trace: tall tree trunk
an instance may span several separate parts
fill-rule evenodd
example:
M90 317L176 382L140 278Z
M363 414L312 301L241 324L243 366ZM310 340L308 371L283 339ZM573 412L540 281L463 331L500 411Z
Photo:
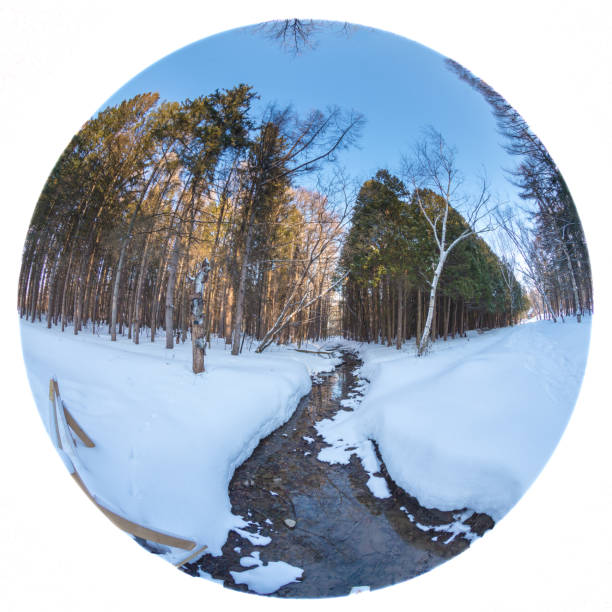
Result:
M72 249L70 256L67 266L64 280L64 284L62 293L61 312L61 328L62 332L64 331L67 323L66 303L72 262L73 254Z
M449 329L450 309L450 298L451 297L447 296L445 297L446 303L444 322L444 341L447 341L448 333Z
M564 241L562 241L562 245L564 253L566 258L571 281L573 295L577 320L578 324L581 322L582 308L580 299L573 265L569 251Z
M227 291L227 299L224 305L224 314L223 323L225 342L226 345L231 345L232 341L232 314L234 307L234 282L230 282L226 283Z
M192 347L192 368L195 375L204 371L204 361L206 342L204 335L204 314L203 301L204 287L208 279L210 268L208 260L204 259L197 274L193 279L193 292L190 297L191 305L191 325Z
M403 303L404 299L403 290L403 280L401 277L397 282L397 319L396 342L396 349L400 350L402 345L403 333L402 325L403 323Z
M117 268L116 267L111 302L111 324L110 322L111 341L116 341L117 336L116 332L118 308L119 291L121 280L121 275L125 258L125 255L127 247L127 240L124 240L122 244L118 261Z
M37 306L39 291L41 283L40 272L40 267L35 265L33 275L33 287L31 305L31 321L35 322L37 311Z
M53 315L53 311L55 307L56 281L56 276L58 264L55 263L52 271L49 283L49 290L47 308L47 328L51 329L52 325Z
M242 325L244 302L246 287L246 278L250 257L253 228L253 218L250 214L248 223L248 227L241 267L236 299L236 305L234 322L232 340L232 346L231 355L238 355L240 351L240 344L242 329Z
M422 288L418 286L417 293L417 305L416 328L416 334L415 338L417 349L418 351L420 348L420 343L422 335Z
M392 346L392 341L393 333L392 328L393 324L392 317L392 304L390 282L388 276L385 280L386 296L386 308L387 336L387 346L390 347Z
M418 355L420 356L427 350L430 340L431 325L432 323L435 304L437 287L446 257L446 253L442 253L440 257L434 275L431 286L428 313L418 351Z
M171 350L174 346L173 326L174 312L174 294L176 282L176 278L180 251L180 238L176 236L170 260L168 267L168 276L166 292L165 307L165 322L166 348Z

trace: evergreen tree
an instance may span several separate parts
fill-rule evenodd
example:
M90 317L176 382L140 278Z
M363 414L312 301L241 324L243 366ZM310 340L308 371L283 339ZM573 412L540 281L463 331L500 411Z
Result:
M551 309L551 302L557 302L557 314L563 311L575 313L579 323L583 310L592 308L591 272L585 238L572 196L559 169L543 144L529 127L524 119L505 99L486 83L452 60L446 60L448 67L484 97L491 108L501 134L505 139L505 150L518 158L518 163L510 173L511 181L520 188L520 197L536 205L531 214L534 222L534 242L544 258L550 262L548 279L538 279L540 287L548 286L546 301ZM555 284L561 293L557 296L552 288ZM564 308L562 303L571 303L570 308ZM534 263L533 268L539 267Z

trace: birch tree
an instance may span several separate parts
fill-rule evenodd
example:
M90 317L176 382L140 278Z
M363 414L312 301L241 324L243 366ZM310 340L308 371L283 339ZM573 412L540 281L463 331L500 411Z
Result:
M204 311L203 299L205 286L208 280L210 269L210 265L206 257L201 263L199 268L195 275L186 277L193 283L193 291L190 297L191 307L191 326L192 348L193 357L192 364L193 372L196 374L204 372L204 361L206 341L205 342L203 321Z
M433 262L431 279L427 279L429 287L429 303L426 320L421 336L418 340L418 356L423 355L429 348L432 323L438 285L446 260L453 249L462 241L469 237L493 229L490 223L477 229L485 219L490 218L491 210L488 205L489 196L484 178L476 196L465 194L462 189L463 181L455 160L456 153L453 148L449 147L439 132L431 128L424 139L416 145L412 161L404 160L404 172L407 182L413 186L413 197L431 230L437 250L437 261ZM464 215L465 227L453 238L449 233L449 217L452 209Z

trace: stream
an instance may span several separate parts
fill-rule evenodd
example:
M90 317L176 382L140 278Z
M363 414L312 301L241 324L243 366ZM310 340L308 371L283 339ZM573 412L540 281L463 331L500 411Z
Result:
M229 572L245 572L239 559L254 554L264 562L283 561L304 571L299 581L286 584L271 594L277 597L325 597L346 595L355 587L379 588L407 580L433 568L468 548L471 542L494 525L489 515L474 513L464 508L449 512L425 508L390 479L376 447L380 465L379 477L384 477L391 495L385 498L375 497L367 485L369 476L356 455L352 455L348 464L330 464L317 459L318 452L328 446L315 429L314 423L330 418L340 410L352 410L341 406L342 399L360 394L358 387L361 382L355 373L361 363L354 353L342 351L342 361L332 372L314 375L311 393L303 398L290 420L259 443L252 455L236 471L228 488L233 512L251 522L244 533L231 531L219 558L207 555L181 568L192 576L205 574L233 589L248 592L246 584L237 584Z

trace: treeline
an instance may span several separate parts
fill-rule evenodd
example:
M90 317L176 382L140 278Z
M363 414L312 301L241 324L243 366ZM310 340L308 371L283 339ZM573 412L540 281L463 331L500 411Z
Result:
M511 181L519 187L521 196L530 206L526 220L515 214L500 215L500 223L513 250L519 254L518 266L531 288L532 302L538 316L554 319L575 314L579 322L584 312L593 312L592 279L586 241L573 199L560 171L543 144L531 130L520 114L509 105L507 101L486 83L452 60L447 60L447 65L464 81L481 94L491 108L508 152L517 158L517 164L510 174Z
M332 306L330 299L346 208L334 201L334 190L312 192L294 187L296 177L317 171L324 162L334 163L337 153L354 142L363 118L336 108L312 112L302 119L289 109L267 108L255 118L255 93L246 84L191 100L159 103L158 94L143 94L106 109L86 123L64 151L47 182L35 210L25 244L17 302L22 317L47 321L47 327L72 325L74 334L107 326L112 339L124 333L138 343L146 327L153 341L158 330L164 328L167 348L177 341L185 341L194 321L208 342L212 333L224 337L237 355L247 334L258 340L261 351L272 342L320 337L327 328ZM197 274L207 260L202 317L193 313L192 305Z
M403 342L415 336L417 347L421 340L428 310L432 272L439 257L432 230L418 204L419 198L429 216L436 217L444 204L440 196L429 190L409 191L401 181L385 170L380 170L373 179L365 182L359 193L352 217L352 224L342 252L341 264L348 274L344 289L342 307L344 332L347 337L361 341L385 342L400 348ZM509 264L496 256L482 238L472 235L457 244L446 260L434 299L431 340L464 335L467 330L505 326L515 323L528 304ZM450 208L447 226L447 241L451 242L468 228L463 216Z
M139 344L145 329L153 341L162 328L168 349L192 336L195 371L202 371L204 350L214 334L224 338L236 356L247 337L261 352L272 343L317 340L339 331L354 339L400 345L414 336L421 355L431 340L465 334L466 330L512 325L528 305L515 273L529 286L531 304L541 316L555 318L592 310L591 276L585 240L571 195L551 157L519 115L495 92L455 63L450 66L490 102L509 151L520 161L511 176L525 200L534 204L526 216L496 213L496 225L504 231L494 254L479 234L492 228L481 223L492 216L485 191L455 201L457 180L454 152L433 132L404 170L405 184L384 170L362 186L349 220L351 204L341 172L321 166L336 163L338 152L356 142L363 118L332 107L300 118L290 108L260 107L255 93L247 84L180 102L160 102L158 94L143 94L104 110L84 125L59 159L40 196L26 239L19 282L18 305L21 316L80 332L107 330L113 341L121 333ZM316 192L297 187L309 173Z

